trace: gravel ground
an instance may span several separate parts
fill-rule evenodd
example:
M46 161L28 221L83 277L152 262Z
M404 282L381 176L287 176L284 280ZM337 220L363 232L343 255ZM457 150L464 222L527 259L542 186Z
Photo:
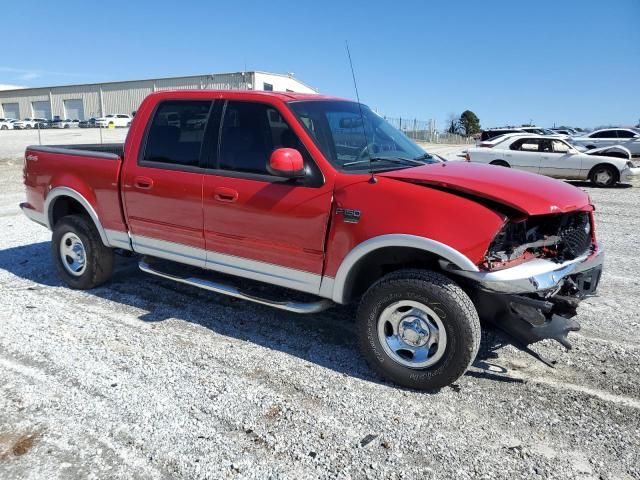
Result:
M383 382L370 372L356 350L352 308L335 308L313 316L294 315L171 283L140 273L131 259L120 259L112 283L89 292L71 291L56 277L49 255L49 232L23 218L16 205L22 200L20 154L0 163L0 386L0 479L152 478L523 478L640 479L640 301L635 293L640 260L633 246L640 229L638 188L587 189L596 202L599 237L607 244L607 265L599 294L581 304L578 318L584 329L570 337L575 349L568 353L552 342L536 345L536 350L558 364L553 370L508 345L497 332L483 331L483 345L473 368L453 386L432 394L408 391Z

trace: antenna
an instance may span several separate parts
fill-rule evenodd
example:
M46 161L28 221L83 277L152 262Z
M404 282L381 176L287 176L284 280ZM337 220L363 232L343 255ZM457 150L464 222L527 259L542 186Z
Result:
M360 101L359 96L356 79L349 47L347 39L345 40L346 48L350 65L358 106L362 125L364 140L365 138L365 147L369 161L369 169L371 177L369 181L371 183L376 183L376 179L373 173L371 158L371 155L369 151L369 143L366 135L366 131L364 117Z

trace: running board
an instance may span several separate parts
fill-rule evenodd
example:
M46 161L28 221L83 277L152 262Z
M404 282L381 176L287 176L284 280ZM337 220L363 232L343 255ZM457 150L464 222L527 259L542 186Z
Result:
M332 301L326 299L322 299L315 302L310 302L276 301L254 296L244 293L235 287L191 276L184 277L168 273L155 269L148 263L144 260L139 260L139 269L147 273L178 282L217 293L288 311L298 313L304 313L308 314L321 312L334 305Z

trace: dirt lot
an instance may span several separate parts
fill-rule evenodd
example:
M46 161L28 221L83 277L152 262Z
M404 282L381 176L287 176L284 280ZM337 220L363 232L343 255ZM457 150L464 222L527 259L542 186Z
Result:
M298 316L177 285L141 274L131 259L121 259L112 283L88 293L66 289L54 273L49 253L49 232L23 218L17 206L22 199L20 153L2 153L9 137L0 134L0 139L0 212L0 478L64 479L87 478L497 478L640 478L640 300L636 291L640 259L635 247L640 225L638 188L587 189L597 203L598 234L607 247L607 264L599 294L582 304L578 318L584 329L571 337L575 347L570 353L549 342L535 349L558 364L553 370L502 342L497 332L483 332L483 346L472 370L455 385L433 395L405 390L384 383L366 367L356 350L352 308L337 308L313 316ZM59 135L97 135L97 130L63 132Z

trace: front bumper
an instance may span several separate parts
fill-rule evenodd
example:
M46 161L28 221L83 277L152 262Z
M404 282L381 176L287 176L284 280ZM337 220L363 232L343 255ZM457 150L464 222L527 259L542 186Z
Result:
M569 349L568 332L580 330L580 325L574 320L579 302L586 296L594 294L600 280L604 258L604 251L601 245L595 245L587 255L559 264L540 258L511 268L493 272L473 272L458 270L443 265L446 270L463 278L461 284L466 286L481 319L496 326L510 335L517 345L528 349L528 345L544 339L553 339Z
M577 258L560 264L544 259L535 259L511 268L490 272L476 271L478 272L466 271L453 268L451 264L443 265L446 271L473 281L483 290L496 293L511 294L529 294L550 291L560 286L566 278L595 268L602 267L604 260L604 250L601 245L595 245L589 253Z
M633 185L640 185L640 167L636 167L632 168L627 167L621 171L620 176L620 183L629 183Z

